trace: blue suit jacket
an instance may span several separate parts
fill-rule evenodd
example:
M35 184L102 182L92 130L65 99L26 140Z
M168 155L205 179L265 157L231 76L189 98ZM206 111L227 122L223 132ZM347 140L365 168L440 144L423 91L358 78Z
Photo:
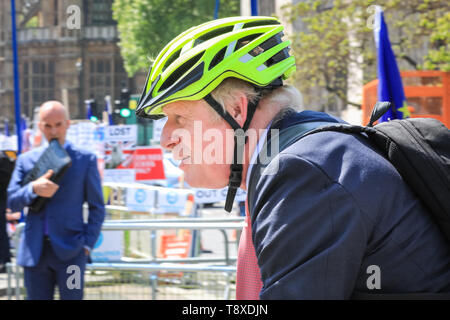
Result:
M363 136L333 132L311 134L283 150L269 165L277 165L276 174L262 176L258 181L254 181L256 190L251 206L252 235L263 283L261 299L346 299L357 293L395 293L450 292L450 247L445 238L422 205L392 165L370 146ZM327 121L327 115L311 112L302 112L285 118L277 126L282 130L295 123L313 121ZM374 266L379 268L380 288L373 287Z
M27 215L25 229L22 235L18 250L17 263L23 266L34 266L38 263L43 247L44 225L46 219L48 224L48 233L53 248L57 256L62 260L67 260L76 256L86 246L93 248L100 232L105 215L105 211L100 179L95 155L86 151L76 149L70 142L66 142L64 147L72 159L72 164L64 175L59 184L59 188L41 212L34 212L30 210ZM26 174L30 171L45 149L41 147L20 155L17 160L15 169L8 187L8 204L12 211L19 211L31 203L37 196L32 190L31 183L21 186ZM83 218L83 205L86 201L89 208L89 215L86 224Z

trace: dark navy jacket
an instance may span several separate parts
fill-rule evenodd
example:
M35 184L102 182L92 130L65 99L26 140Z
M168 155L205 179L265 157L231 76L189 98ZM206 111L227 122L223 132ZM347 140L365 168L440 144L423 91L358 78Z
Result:
M263 283L260 299L348 299L358 292L367 293L389 293L450 292L450 246L419 201L402 179L393 166L372 148L362 136L331 132L322 132L305 137L280 152L276 159L278 167L276 175L262 175L258 181L253 181L256 191L251 204L252 235ZM306 111L299 113L292 113L271 127L283 130L295 123L321 120L335 121L325 114ZM379 289L374 288L376 274L380 276Z

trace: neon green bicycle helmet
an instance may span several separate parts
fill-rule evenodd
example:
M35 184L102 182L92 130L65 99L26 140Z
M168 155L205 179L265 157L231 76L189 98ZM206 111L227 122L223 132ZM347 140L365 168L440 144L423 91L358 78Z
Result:
M180 100L198 100L203 99L227 121L234 130L235 134L234 155L233 162L230 167L229 187L225 204L225 211L231 212L236 193L241 183L243 167L238 158L242 156L244 146L247 140L237 138L244 136L249 126L259 101L248 102L247 118L242 128L233 118L210 94L224 79L231 77L241 79L250 83L257 89L271 88L283 85L283 81L295 71L295 58L288 53L291 42L282 40L284 28L276 18L270 17L253 16L251 17L233 17L210 21L201 25L191 28L172 40L160 53L155 60L149 72L143 92L136 111L137 116L154 119L158 119L165 116L162 110L163 105Z
M161 109L165 104L180 100L200 100L212 91L225 79L229 77L239 78L251 83L257 87L266 87L279 78L286 78L295 71L295 58L288 53L290 42L281 40L282 32L284 28L275 17L252 16L250 17L231 17L211 21L189 29L172 40L158 55L150 69L144 89L136 111L137 116L155 119L165 117Z

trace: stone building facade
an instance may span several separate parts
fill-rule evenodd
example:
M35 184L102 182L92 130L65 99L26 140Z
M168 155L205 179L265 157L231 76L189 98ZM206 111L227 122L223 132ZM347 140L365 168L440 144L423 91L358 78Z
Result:
M112 17L112 0L21 0L16 2L16 19L19 66L21 113L31 120L35 108L47 100L59 100L68 106L72 119L84 119L86 115L85 100L96 99L98 107L103 108L105 104L104 97L110 94L112 101L119 99L121 88L127 86L132 93L139 93L146 76L139 74L131 79L126 74L118 45L118 34L115 22ZM11 126L14 121L14 89L11 14L10 0L0 0L0 129L5 119L9 119Z

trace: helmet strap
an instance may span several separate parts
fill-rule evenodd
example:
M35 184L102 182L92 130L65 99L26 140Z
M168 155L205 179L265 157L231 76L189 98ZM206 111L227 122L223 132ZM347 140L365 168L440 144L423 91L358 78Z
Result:
M224 111L222 107L209 93L204 99L212 108L228 122L234 131L234 150L233 161L230 167L230 172L228 190L225 205L225 209L227 212L231 212L233 204L237 191L241 184L242 178L243 167L242 160L243 162L244 147L248 139L246 132L254 115L259 99L253 102L248 101L247 110L247 118L242 128L227 111Z

